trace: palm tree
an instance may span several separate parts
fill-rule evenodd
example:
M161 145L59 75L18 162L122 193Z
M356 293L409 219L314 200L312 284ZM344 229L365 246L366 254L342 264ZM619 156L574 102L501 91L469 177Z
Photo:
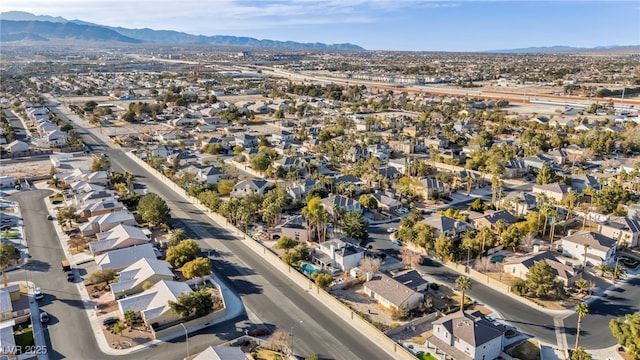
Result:
M461 292L460 310L462 311L464 310L465 296L465 292L466 290L470 290L472 288L472 284L470 279L466 276L460 276L455 280L455 285Z
M579 339L581 328L581 324L583 317L589 313L589 309L588 305L584 302L580 302L576 307L575 312L577 313L578 317L577 326L576 339L574 351L577 350L579 343Z
M604 276L604 274L610 271L610 266L605 263L599 263L595 268L596 270L600 272L600 276Z

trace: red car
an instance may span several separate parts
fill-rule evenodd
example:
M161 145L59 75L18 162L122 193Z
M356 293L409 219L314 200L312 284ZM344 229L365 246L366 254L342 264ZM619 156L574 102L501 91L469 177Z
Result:
M269 329L265 328L258 328L260 329L255 329L250 331L249 334L251 336L257 337L258 336L263 336L271 334L271 332Z

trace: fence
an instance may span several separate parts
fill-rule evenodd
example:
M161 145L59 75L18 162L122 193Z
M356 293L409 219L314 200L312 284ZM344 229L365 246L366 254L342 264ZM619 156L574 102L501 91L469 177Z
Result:
M387 353L392 354L394 359L416 359L409 351L388 337L381 331L324 290L314 285L311 280L290 266L286 264L276 255L260 243L245 234L240 230L231 224L223 217L218 214L212 212L202 204L194 197L188 195L186 191L171 181L169 181L176 191L189 201L195 205L206 214L215 222L228 228L241 235L243 239L243 243L296 283L300 287L308 291L311 295L316 297L322 304L339 316L354 328L370 339L375 343L384 348ZM161 179L165 176L153 168L130 152L126 152L126 154Z

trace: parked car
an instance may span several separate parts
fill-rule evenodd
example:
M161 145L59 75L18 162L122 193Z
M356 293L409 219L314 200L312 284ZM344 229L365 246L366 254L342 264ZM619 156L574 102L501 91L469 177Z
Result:
M391 242L393 243L393 244L397 246L402 246L402 244L399 240L395 240Z
M53 216L51 215L47 215L47 220L53 220Z
M34 290L34 297L36 300L40 300L44 298L44 294L42 292L41 288L37 287Z
M73 282L75 278L74 273L71 271L66 271L68 272L64 272L66 273L67 281L69 282Z
M249 334L251 336L263 336L271 334L271 332L269 329L265 328L258 328L260 329L255 329L250 331Z
M387 229L387 233L396 233L394 232L398 231L398 229L393 227L391 227Z
M43 311L43 312L40 313L40 322L43 323L47 323L49 321L49 317L48 313Z
M107 326L118 323L121 320L117 317L108 317L103 320L103 325L106 326Z
M10 225L2 225L0 228L1 231L4 231L9 230L13 227Z

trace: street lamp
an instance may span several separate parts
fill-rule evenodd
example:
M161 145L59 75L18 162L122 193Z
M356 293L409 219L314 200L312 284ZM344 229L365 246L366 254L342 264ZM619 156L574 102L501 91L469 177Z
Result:
M190 354L189 347L189 343L188 332L184 324L184 323L180 322L179 325L182 326L185 332L186 343L187 353L187 358L189 358Z
M292 332L295 327L302 324L303 322L302 320L298 320L300 321L292 326L291 326L289 334L290 335L289 342L289 349L292 355L294 354L293 347L293 332Z

